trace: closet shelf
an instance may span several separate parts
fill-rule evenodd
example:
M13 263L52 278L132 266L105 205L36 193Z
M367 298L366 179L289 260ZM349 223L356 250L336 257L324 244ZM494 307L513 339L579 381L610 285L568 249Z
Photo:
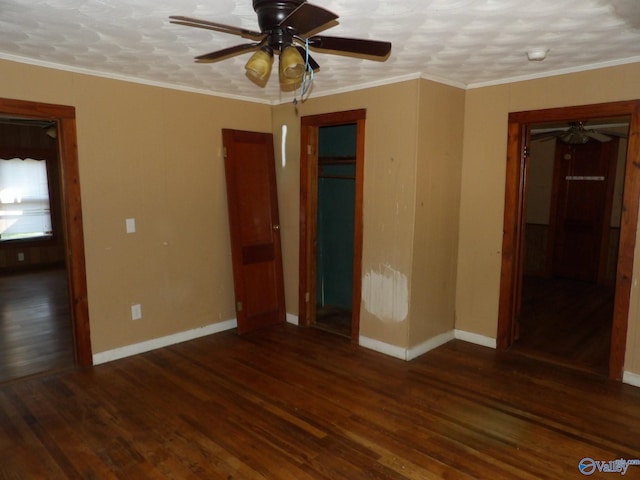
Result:
M319 164L355 164L356 160L355 156L328 156L326 157L319 157L318 160Z

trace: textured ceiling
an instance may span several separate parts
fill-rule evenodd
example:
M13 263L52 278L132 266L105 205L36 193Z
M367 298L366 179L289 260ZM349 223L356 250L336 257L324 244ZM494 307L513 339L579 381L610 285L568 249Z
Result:
M383 62L317 52L312 55L320 65L310 95L317 96L420 76L463 87L472 87L589 68L640 61L640 0L310 0L314 4L339 14L338 24L321 34L392 41L391 56ZM185 15L259 31L251 0L211 0L207 2L186 0L1 0L0 5L0 58L111 77L272 103L290 101L295 93L280 91L274 74L265 88L258 87L246 78L243 68L249 53L211 64L194 64L194 56L249 41L234 35L171 24L169 15ZM535 49L549 50L545 61L528 61L526 52Z

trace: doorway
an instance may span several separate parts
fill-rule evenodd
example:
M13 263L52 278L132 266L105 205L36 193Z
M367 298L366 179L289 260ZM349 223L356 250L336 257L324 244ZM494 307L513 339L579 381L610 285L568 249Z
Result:
M526 262L532 260L526 258L527 193L530 188L532 152L531 129L537 125L555 122L576 122L590 120L608 121L623 118L629 123L629 138L627 151L622 163L624 182L620 211L618 250L612 261L614 265L612 296L609 351L605 370L611 378L621 380L623 371L636 230L640 176L634 166L640 159L640 145L637 138L640 127L640 101L631 101L513 113L509 117L504 227L497 347L504 350L511 347L521 338L520 319L525 301L530 301L524 295L527 291L525 271ZM591 268L590 272L599 272L594 284L605 283L607 250L602 248L607 239L603 233L599 241L598 265ZM562 228L558 223L557 208L549 230L557 229L559 233L549 231L550 238L559 238L571 234L568 230L560 232ZM584 177L591 177L587 181L600 181L601 175L565 175L563 180L586 182ZM594 295L583 292L578 295L578 304L585 306ZM552 255L546 255L547 269L552 268ZM554 331L556 337L560 337L560 329L556 323ZM557 288L551 292L558 293ZM567 298L568 294L560 297Z
M354 247L355 187L357 135L357 123L344 124L320 127L318 137L318 168L316 274L316 327L351 338L351 333L353 296L352 291Z
M566 124L545 124L532 126L525 187L524 258L521 304L516 337L513 347L515 351L600 374L607 374L613 315L613 306L625 163L627 150L628 118L592 120L579 126L585 133L574 137L565 133L573 128Z
M45 125L52 142L47 150L34 145L21 150L28 156L43 156L47 158L51 209L52 232L44 232L42 238L28 240L13 238L2 243L5 272L15 273L16 277L2 279L3 294L9 294L12 302L3 302L2 329L24 330L25 324L18 319L26 312L29 322L40 315L48 325L44 339L53 341L58 334L67 338L59 340L58 345L66 345L70 365L88 366L92 364L88 311L81 208L75 121L75 109L71 107L7 99L0 99L0 116L3 120L39 128ZM45 360L37 367L15 370L16 375L38 373L40 368L47 370L59 365ZM19 306L10 311L9 304L19 302L20 297L30 310L22 310L18 316ZM55 329L56 322L64 323L66 318L66 329ZM27 339L34 344L36 335L37 331ZM39 310L35 304L35 298L41 298ZM8 147L2 154L10 154L12 149ZM28 363L31 359L27 357L21 360ZM55 249L60 250L58 254L51 253ZM48 261L44 258L47 254L51 255ZM40 269L45 264L48 269Z
M305 117L301 118L301 196L299 324L309 326L316 326L350 338L355 343L359 337L359 318L361 295L362 217L365 109L349 111Z

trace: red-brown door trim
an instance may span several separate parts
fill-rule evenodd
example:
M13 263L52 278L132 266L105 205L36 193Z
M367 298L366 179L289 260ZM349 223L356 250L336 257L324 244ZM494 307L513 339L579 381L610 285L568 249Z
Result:
M358 342L360 313L363 229L364 148L366 109L354 110L301 117L300 170L300 254L299 307L299 324L307 326L315 324L316 286L316 258L318 151L319 128L325 126L351 124L357 124L354 236L354 256L352 289L352 314L351 337L352 342Z
M68 277L75 360L78 366L91 366L93 362L90 336L83 229L76 130L75 107L0 98L0 113L26 119L41 119L55 121L58 127L58 146L59 150L62 204L65 233L66 268Z

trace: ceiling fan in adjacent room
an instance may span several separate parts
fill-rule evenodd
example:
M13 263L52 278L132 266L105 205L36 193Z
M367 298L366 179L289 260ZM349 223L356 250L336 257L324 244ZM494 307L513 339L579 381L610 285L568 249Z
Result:
M531 139L544 141L558 138L565 143L570 144L584 144L591 140L595 140L599 142L606 142L611 141L613 137L627 138L627 134L617 132L610 130L603 131L592 128L587 128L582 121L568 123L570 127L559 129L544 130L531 135ZM612 125L608 128L616 126Z
M279 55L279 77L281 89L294 89L303 83L308 76L313 80L313 72L319 70L319 65L309 54L309 48L335 53L350 54L384 60L391 50L391 43L373 40L316 35L317 33L335 25L338 15L325 9L308 3L304 0L253 0L253 7L257 15L260 32L185 16L170 16L171 23L212 30L235 35L252 40L252 43L244 43L195 57L197 62L214 62L247 52L254 52L245 66L247 76L258 85L265 86L269 78L275 54Z
M0 127L3 125L8 125L20 127L40 128L43 129L45 134L51 138L57 138L57 126L56 121L52 120L22 118L12 117L0 114Z

